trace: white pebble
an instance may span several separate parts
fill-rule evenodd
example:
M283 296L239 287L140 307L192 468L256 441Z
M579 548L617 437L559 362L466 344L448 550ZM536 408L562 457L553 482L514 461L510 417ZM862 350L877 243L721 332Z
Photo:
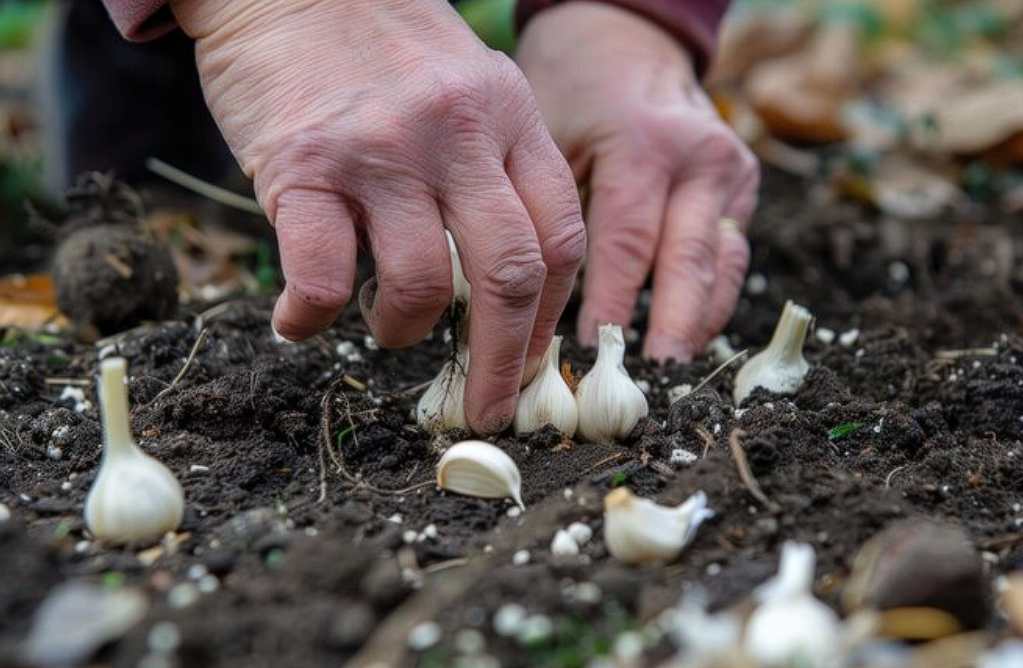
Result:
M199 590L194 584L186 582L176 585L168 592L167 601L169 606L176 609L180 609L188 607L192 605L198 601L201 595Z
M532 644L544 641L551 636L553 629L553 624L547 616L543 615L531 615L523 621L517 635L519 642L525 644Z
M826 327L818 327L815 333L816 340L825 345L831 345L835 340L837 335L834 330Z
M746 291L751 295L761 295L767 290L768 281L765 275L758 272L754 272L749 275L746 282Z
M190 465L189 470L190 473L201 474L209 472L210 468L204 465L192 464L194 465Z
M403 519L401 514L396 513L386 519L387 521L395 524L402 524Z
M499 608L495 613L493 617L492 624L494 631L501 636L506 637L517 635L521 628L523 623L527 617L527 612L524 607L516 603L506 603Z
M632 631L627 631L618 636L614 643L614 656L621 661L628 662L634 662L641 654L644 647L644 642L642 637L639 633Z
M567 527L566 531L574 540L579 546L583 546L592 538L593 532L592 528L588 524L581 522L573 522Z
M437 644L441 638L442 632L440 627L436 622L430 621L419 623L410 630L408 637L408 644L411 649L415 651L423 651Z
M565 557L578 555L579 551L579 546L571 535L566 530L558 530L551 542L551 552L554 557Z
M853 328L841 334L838 338L840 344L844 347L850 347L854 345L858 339L861 331L857 328Z
M518 566L525 565L529 563L530 559L530 555L529 551L525 549L522 549L515 552L512 557L512 564Z
M364 346L367 350L374 351L378 350L378 347L376 343L374 338L370 335L366 335L364 338Z
M155 624L150 630L147 638L149 649L154 652L159 653L170 653L175 651L180 646L181 634L176 624L168 621L163 621Z
M82 388L73 386L65 386L62 390L59 400L63 401L68 399L74 403L73 410L78 413L88 410L92 408L92 403L85 397L85 393Z
M425 538L430 539L436 539L438 536L438 531L437 527L433 524L428 524L423 530L422 534Z
M47 449L47 454L50 459L56 460L60 460L63 455L63 450L59 447L55 445L50 445Z
M506 512L506 515L510 518L518 518L521 514L521 508L518 506L510 506Z
M205 594L209 594L213 593L219 589L220 583L216 576L212 575L207 575L198 580L198 588L201 593Z
M683 384L670 388L667 393L668 401L673 404L688 395L692 392L692 385L688 384Z
M7 521L12 515L10 508L6 504L0 503L0 523Z
M208 574L208 569L204 564L198 563L189 567L187 573L187 577L192 580L198 580L204 577Z
M910 277L910 270L906 263L899 261L894 261L888 265L888 277L895 283L901 285Z
M402 535L403 543L410 544L416 541L419 534L413 530L406 530Z
M669 460L671 464L689 464L698 460L698 456L697 455L687 450L681 448L677 448L672 450Z

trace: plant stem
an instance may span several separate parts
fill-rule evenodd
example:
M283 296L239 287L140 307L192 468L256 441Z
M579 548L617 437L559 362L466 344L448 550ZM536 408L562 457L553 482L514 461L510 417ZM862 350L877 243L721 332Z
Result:
M103 360L100 366L100 404L104 441L104 457L127 454L134 446L130 430L126 381L126 370L127 364L124 358L115 357Z

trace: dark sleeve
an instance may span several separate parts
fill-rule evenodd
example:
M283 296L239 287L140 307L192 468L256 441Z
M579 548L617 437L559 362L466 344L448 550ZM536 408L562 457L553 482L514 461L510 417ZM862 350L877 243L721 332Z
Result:
M729 5L730 0L601 0L633 11L650 19L670 32L687 45L693 54L698 74L702 75L706 70L713 56L716 47L718 26ZM518 0L516 11L516 23L520 30L539 11L568 0Z

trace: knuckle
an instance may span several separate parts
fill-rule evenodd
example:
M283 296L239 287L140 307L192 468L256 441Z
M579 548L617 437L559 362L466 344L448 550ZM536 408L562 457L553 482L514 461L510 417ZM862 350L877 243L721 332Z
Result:
M307 306L321 310L340 310L349 302L351 295L351 288L339 286L327 286L314 284L306 282L294 282L287 285L288 292L298 301Z
M672 254L672 260L675 267L681 274L699 282L701 286L708 290L712 287L714 280L714 246L709 240L702 238L694 238L677 246Z
M586 251L586 232L577 208L573 207L561 215L560 222L555 225L556 232L549 237L545 242L542 249L544 260L550 273L567 274L574 274L585 259Z
M547 267L539 257L530 257L524 254L518 257L508 258L488 269L484 272L481 288L484 292L491 295L503 304L512 307L524 307L532 304L541 293L546 279Z
M382 297L384 295L386 307L393 310L398 316L417 317L427 313L441 312L451 300L452 290L446 275L437 271L431 271L428 275L419 274L400 276L390 275L381 271L378 275Z
M744 276L750 262L751 254L749 243L744 237L739 237L736 243L728 244L721 252L721 257L720 261L724 271L730 276L739 277Z
M718 164L737 165L743 170L750 156L747 156L748 150L731 130L722 123L715 123L713 128L709 130L704 143L703 152L708 160Z

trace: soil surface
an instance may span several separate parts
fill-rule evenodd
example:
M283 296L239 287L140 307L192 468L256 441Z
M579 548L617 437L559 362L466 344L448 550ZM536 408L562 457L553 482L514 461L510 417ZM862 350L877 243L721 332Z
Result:
M809 307L818 319L805 351L814 368L797 396L781 397L758 391L739 410L731 405L731 367L694 392L672 402L681 385L695 386L719 365L706 357L688 366L644 363L634 339L625 365L647 390L652 412L628 440L610 447L577 442L566 449L555 432L495 439L521 467L526 512L516 514L510 502L472 499L441 492L432 483L438 452L459 434L432 441L413 421L414 388L435 375L448 354L440 330L425 344L405 351L377 351L354 310L327 333L303 344L276 344L268 326L270 302L246 300L128 332L101 348L12 337L0 351L0 500L12 513L0 527L0 665L15 666L34 611L56 584L76 579L141 588L150 603L145 618L95 657L102 665L259 666L453 665L458 657L495 657L502 666L577 666L606 650L614 635L656 615L695 583L704 588L714 608L737 603L774 570L783 540L811 542L818 551L817 592L836 607L854 557L863 542L901 518L923 516L960 521L985 558L987 581L1023 565L1023 376L1021 228L978 209L923 222L888 221L858 205L828 202L802 181L772 172L765 180L761 209L751 231L754 269L727 335L736 348L763 347L787 298ZM88 539L81 510L99 460L101 439L93 385L99 352L128 358L134 433L142 448L167 464L184 485L188 509L178 534L157 549L110 548ZM678 503L702 489L716 513L677 560L665 566L629 569L610 560L601 537L601 497L619 483L662 502ZM552 625L526 644L495 632L494 615L511 602ZM577 520L595 529L579 558L553 558L549 547L554 532ZM757 501L740 479L728 444L734 431L770 504ZM567 339L562 355L577 372L588 369L595 356ZM179 631L173 644L154 640L164 621ZM671 463L678 448L695 455L695 462Z

